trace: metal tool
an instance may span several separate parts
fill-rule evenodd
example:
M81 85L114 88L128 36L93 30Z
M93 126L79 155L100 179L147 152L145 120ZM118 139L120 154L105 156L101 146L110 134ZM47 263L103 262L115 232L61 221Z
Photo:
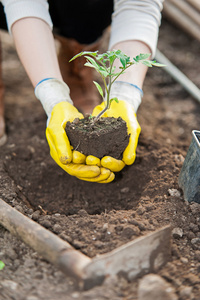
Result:
M167 262L170 256L171 248L171 227L167 226L156 231L146 236L140 237L108 253L90 258L75 249L68 243L59 238L59 237L24 215L0 199L0 224L40 254L41 256L61 270L67 275L75 278L84 289L89 289L97 285L101 285L107 276L118 275L125 276L128 280L132 280L137 277L147 273L156 271Z

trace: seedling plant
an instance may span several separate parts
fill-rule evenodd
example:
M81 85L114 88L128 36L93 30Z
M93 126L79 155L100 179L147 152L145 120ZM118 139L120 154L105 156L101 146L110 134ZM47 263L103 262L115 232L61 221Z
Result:
M82 56L86 57L86 62L84 65L88 67L93 68L99 73L103 81L104 89L104 93L100 84L95 81L93 81L98 91L105 102L105 108L94 118L96 122L104 113L109 108L112 101L118 102L117 98L110 99L111 88L114 82L118 79L121 74L125 73L126 69L130 68L131 66L136 65L140 63L149 67L155 66L161 67L166 66L159 63L155 61L149 60L150 54L140 54L135 57L131 60L131 58L125 54L120 50L112 50L105 53L99 54L98 51L93 52L87 51L82 52L74 56L70 61L70 62L75 59ZM116 71L116 66L114 66L115 60L120 60L121 64L118 71Z
M82 56L86 58L85 66L88 67L93 68L98 72L102 79L103 83L103 89L98 82L94 81L96 87L104 101L105 106L101 112L95 117L91 115L81 119L76 120L76 123L71 124L69 121L66 126L66 132L72 146L85 155L92 155L96 157L101 158L108 155L117 159L121 159L123 151L127 146L129 142L129 137L126 122L121 118L116 118L112 117L102 118L101 117L110 107L112 101L119 102L117 98L111 98L111 89L114 82L130 67L141 63L149 67L156 66L164 66L154 61L148 60L150 54L140 54L132 59L120 50L115 50L100 54L97 51L93 52L84 51L74 56L70 61ZM119 68L116 68L115 64L116 60L119 62Z

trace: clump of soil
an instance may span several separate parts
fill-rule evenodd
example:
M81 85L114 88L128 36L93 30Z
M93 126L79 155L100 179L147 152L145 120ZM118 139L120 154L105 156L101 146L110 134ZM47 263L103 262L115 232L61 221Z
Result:
M73 122L67 122L66 127L66 132L70 142L74 149L86 155L92 155L101 159L103 157L108 155L113 157L117 159L121 159L123 152L127 146L129 141L129 136L127 132L127 128L126 123L121 117L117 118L112 117L104 118L100 118L99 120L95 120L89 116L84 117L86 118L80 119L76 118Z

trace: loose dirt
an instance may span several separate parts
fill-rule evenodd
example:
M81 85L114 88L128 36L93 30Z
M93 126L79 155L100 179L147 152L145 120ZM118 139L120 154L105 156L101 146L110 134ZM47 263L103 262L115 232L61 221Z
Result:
M65 129L70 142L74 149L86 155L92 155L97 157L101 159L105 156L111 156L117 159L122 159L122 155L128 144L129 140L129 136L127 132L127 128L126 123L121 117L117 118L112 117L102 118L96 120L89 115L82 119L77 118L72 122L67 122Z
M200 296L200 204L186 203L177 182L179 173L192 138L191 131L200 127L200 105L177 83L162 69L150 68L145 82L143 102L138 111L138 119L142 129L137 150L137 157L135 163L116 175L115 181L105 185L83 182L66 174L51 158L45 136L46 117L40 103L35 99L32 87L17 57L12 41L7 34L2 33L3 49L3 73L6 90L5 99L8 141L0 150L0 197L14 207L43 226L52 231L90 257L108 252L129 241L153 231L165 225L171 224L173 230L171 259L158 273L174 288L179 300L190 299L198 300ZM138 280L130 282L123 278L108 278L102 286L86 291L80 291L73 281L44 260L28 247L0 226L0 259L5 263L5 267L0 273L0 300L37 300L102 299L137 299ZM188 36L164 20L161 26L158 48L200 88L200 80L199 43Z

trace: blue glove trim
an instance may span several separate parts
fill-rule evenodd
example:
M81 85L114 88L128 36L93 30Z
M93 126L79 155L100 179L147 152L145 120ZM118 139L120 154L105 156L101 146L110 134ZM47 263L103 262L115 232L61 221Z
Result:
M53 78L47 78L43 79L40 81L39 82L36 86L35 88L36 90L36 87L44 81L51 79L55 79Z
M136 85L132 84L128 82L122 81L114 81L117 82L122 82L130 85L134 87L140 91L141 95L142 97L143 95L143 90Z

